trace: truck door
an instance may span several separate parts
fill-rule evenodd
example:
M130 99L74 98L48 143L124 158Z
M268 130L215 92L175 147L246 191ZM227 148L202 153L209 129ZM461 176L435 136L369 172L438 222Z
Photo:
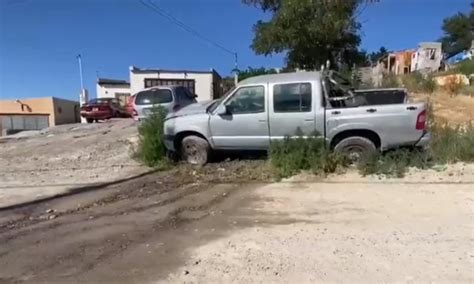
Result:
M269 119L270 137L272 140L277 139L281 139L287 136L294 136L299 129L303 135L309 135L314 134L316 129L315 118L315 107L316 103L313 99L313 84L309 82L301 82L297 83L269 84Z
M251 150L256 149L267 149L269 145L269 140L268 117L266 98L266 86L262 85L256 85L252 86L243 86L237 89L227 100L223 102L228 112L224 114L214 114L210 116L210 126L211 138L216 148L221 149L247 149Z

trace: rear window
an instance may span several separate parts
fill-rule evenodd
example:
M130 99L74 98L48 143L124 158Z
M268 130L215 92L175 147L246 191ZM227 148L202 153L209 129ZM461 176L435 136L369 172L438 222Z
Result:
M151 90L143 91L139 93L136 95L135 104L138 105L160 104L169 103L173 101L172 93L170 90L166 89L153 89Z
M114 99L108 98L99 98L97 99L92 99L87 103L90 104L107 104L114 101L112 100Z

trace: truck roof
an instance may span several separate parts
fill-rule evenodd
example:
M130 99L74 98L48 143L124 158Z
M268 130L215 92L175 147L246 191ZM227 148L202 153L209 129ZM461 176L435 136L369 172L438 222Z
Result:
M282 83L299 81L314 80L320 80L320 72L314 71L308 72L305 71L301 72L283 73L263 75L252 77L246 79L241 81L238 85L258 84L265 83Z

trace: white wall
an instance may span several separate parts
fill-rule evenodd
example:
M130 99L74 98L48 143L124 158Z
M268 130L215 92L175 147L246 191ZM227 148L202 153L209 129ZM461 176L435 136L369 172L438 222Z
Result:
M129 87L125 85L101 85L97 84L96 89L97 98L115 98L115 94L118 93L130 93L130 87Z
M167 79L195 79L195 91L198 96L196 100L201 101L211 100L213 97L213 90L212 86L213 74L211 73L168 73L162 72L160 73L156 72L134 73L131 69L130 74L130 90L132 94L134 94L144 89L145 87L145 79L160 79L158 78Z
M418 70L423 71L427 70L428 71L433 71L433 72L438 70L441 64L442 56L442 51L441 46L425 46L421 45L417 50L412 58L411 69L412 72ZM428 54L427 55L427 50L431 48L436 48L435 54L435 58L431 60Z

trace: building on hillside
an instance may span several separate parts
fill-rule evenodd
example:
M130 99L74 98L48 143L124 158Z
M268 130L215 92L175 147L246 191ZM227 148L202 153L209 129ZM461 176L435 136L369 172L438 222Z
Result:
M26 130L38 130L61 124L75 123L80 122L80 111L79 102L56 98L54 97L48 97L44 98L33 98L27 99L5 100L0 100L0 130L2 136Z
M442 44L439 42L423 42L419 44L419 45L416 51L412 56L411 72L419 71L420 72L427 73L434 72L438 71L441 67L441 63L443 58L442 49Z
M376 66L382 73L387 74L389 73L397 75L411 73L412 57L413 52L414 54L414 50L403 50L389 53L378 60Z
M127 103L128 97L130 97L131 92L130 91L130 83L124 80L107 79L103 78L99 78L97 81L96 90L97 98L117 98L123 106Z
M213 68L209 71L172 70L156 69L140 69L131 65L130 70L130 92L134 94L144 89L156 86L179 85L183 86L189 89L190 92L197 95L197 101L203 101L216 99L222 96L222 78Z

